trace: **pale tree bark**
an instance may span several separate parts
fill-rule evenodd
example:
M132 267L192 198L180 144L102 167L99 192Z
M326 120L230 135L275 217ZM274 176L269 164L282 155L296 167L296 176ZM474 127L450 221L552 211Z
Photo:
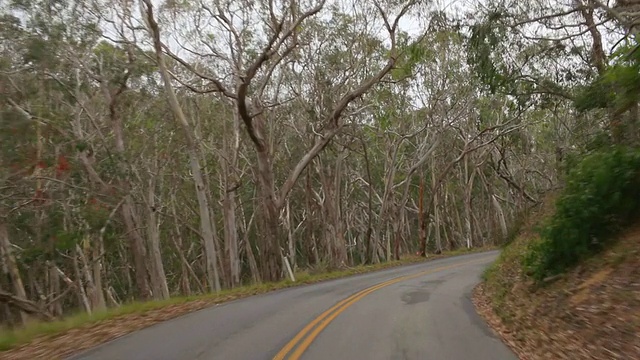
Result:
M337 253L336 262L340 267L345 266L348 259L347 246L347 242L345 238L346 226L343 209L343 204L342 200L343 196L342 187L342 182L344 167L344 161L347 155L343 147L338 154L334 169L335 174L334 175L333 184L334 194L333 193L334 216L333 221L336 232L336 246L338 251Z
M592 41L590 62L600 76L604 75L606 68L606 56L603 47L602 36L595 22L594 16L594 12L597 5L597 1L591 0L586 0L587 4L580 7L580 12L588 28ZM618 144L622 143L625 135L624 119L620 111L616 109L609 109L610 123L611 130L613 141Z
M307 237L306 241L308 246L307 246L309 253L313 255L309 257L308 262L309 265L314 265L320 263L320 257L318 251L318 246L315 235L314 230L314 217L313 190L311 184L311 167L307 167L307 171L305 187L306 193L306 203L308 215L307 232Z
M301 45L298 38L302 23L307 19L319 13L325 5L325 0L320 0L307 11L301 11L296 1L292 1L280 17L276 16L272 4L268 4L270 32L267 36L266 44L258 51L254 61L246 66L241 62L234 61L234 72L239 73L241 82L235 86L234 92L227 89L220 79L202 73L166 49L173 58L194 74L212 85L215 90L236 102L238 113L245 126L256 153L256 180L258 184L260 201L259 226L262 230L260 247L262 264L262 275L265 280L278 280L283 275L279 216L287 197L308 165L332 140L345 126L343 114L351 103L366 93L384 77L394 67L397 58L396 37L399 21L417 1L409 1L397 7L400 9L395 19L391 19L378 3L374 4L390 37L389 59L382 68L343 96L326 111L327 116L324 120L324 131L316 136L313 144L292 169L278 191L276 188L273 161L274 156L265 129L267 127L266 110L262 103L265 88L278 65L283 63L294 50ZM243 49L245 44L235 26L219 7L215 19L230 32L231 37L238 49ZM252 86L258 73L266 75L257 88ZM163 49L158 36L158 52ZM149 9L150 1L143 0Z
M466 247L470 248L474 246L474 234L472 212L472 192L474 181L476 174L476 169L474 165L471 170L469 167L469 157L466 157L464 163L465 188L464 193L464 208L465 218L464 216L465 227Z
M491 198L494 208L495 206L496 214L497 218L498 218L501 229L502 235L502 239L503 241L507 239L508 233L508 229L506 220L504 212L497 198L494 194L490 194Z
M79 271L78 275L80 275L79 280L82 284L82 278L84 278L84 282L87 286L83 286L83 291L88 301L89 315L97 310L103 309L105 305L104 298L102 294L102 289L97 288L92 274L91 267L86 255L86 252L90 251L93 247L90 246L90 239L86 236L82 242L82 248L77 243L75 248L77 257L80 259L81 264L79 264Z
M409 196L409 192L411 183L411 178L415 172L422 168L425 163L430 159L432 155L438 147L441 139L436 138L428 147L415 164L412 165L403 181L394 186L394 188L404 185L404 188L396 217L399 218L406 207ZM420 216L420 221L423 227L426 225L425 216L427 216L424 211L422 200L420 200L420 206L419 210ZM421 243L426 243L426 237L421 237L420 239ZM421 256L426 256L426 252L421 252ZM424 177L421 173L421 186L423 185L422 178ZM421 188L421 194L423 194L424 189Z
M436 176L436 164L434 158L431 165L432 170L431 173L431 182L432 180L431 189L432 193L431 195L433 203L433 216L434 214L433 222L435 233L435 237L436 253L439 254L442 252L441 231L440 215L439 198L439 189Z
M2 258L4 266L3 267L8 274L12 284L15 296L19 299L27 300L27 297L25 289L15 256L13 253L12 245L10 241L7 226L4 220L0 216L0 254ZM29 316L27 312L21 310L20 314L22 325L29 321Z
M239 243L238 236L236 214L236 206L237 189L241 186L239 177L235 173L238 166L238 156L240 145L240 119L234 110L233 123L233 136L231 144L225 139L224 143L227 150L228 148L227 158L220 156L226 185L223 191L223 201L224 241L228 258L230 271L231 285L233 287L240 285L240 263L238 243Z
M501 124L488 127L479 132L468 140L466 140L462 150L456 158L446 164L440 174L436 176L435 171L438 167L432 161L432 181L431 192L426 203L427 207L424 215L429 216L431 212L437 207L434 203L440 187L452 169L469 154L493 144L499 138L524 127L525 123L514 125L510 125L518 118L513 118ZM421 243L421 253L424 257L426 253L426 243ZM488 137L488 139L475 144L479 140ZM458 135L465 137L461 134Z
M217 256L210 210L198 153L198 147L195 141L193 133L180 104L179 103L171 82L171 78L165 62L162 43L160 39L160 30L153 14L153 6L150 0L140 0L148 30L153 40L156 59L164 86L164 90L168 99L171 110L177 123L183 131L187 144L189 159L189 163L195 187L199 207L200 223L201 231L206 250L208 281L210 290L219 292L221 288L218 271Z
M328 256L333 267L342 266L347 260L346 244L344 238L343 221L340 208L342 161L344 157L344 150L337 154L334 166L325 166L323 162L318 158L317 171L321 182L324 195L321 202L325 220L324 225L325 232L324 237L325 243L329 250Z
M235 190L230 189L225 192L223 200L223 211L225 238L226 250L229 261L231 281L231 286L234 287L240 285L240 264L238 244L238 237L236 225L236 209Z
M103 242L101 237L98 237L98 241L91 247L91 274L93 277L93 283L95 287L95 299L94 310L101 311L106 310L106 302L104 294L103 283L103 263L102 259L104 252Z
M72 280L57 266L47 260L46 265L50 268L51 277L55 277L58 284L60 283L60 278L66 284L67 288L64 292L60 293L60 286L58 286L58 291L56 292L57 298L50 301L50 311L52 315L58 317L63 315L63 306L62 301L64 296L67 291L74 290L78 291L76 283Z
M50 302L47 310L54 316L58 316L62 315L63 309L62 304L59 300L55 300L61 293L61 288L60 279L56 270L53 266L48 266L49 288L49 293L51 298L54 298Z
M173 223L174 223L176 237L174 239L174 245L176 248L181 264L181 274L180 285L183 294L191 295L190 274L196 283L201 293L205 292L204 286L203 286L195 272L185 256L186 251L183 246L183 238L178 219L176 208L176 200L175 193L171 193L171 212L174 219Z
M108 112L114 137L114 148L116 153L120 156L117 166L119 173L118 180L120 189L125 193L125 200L121 207L122 216L129 236L132 255L134 262L135 276L139 294L142 299L148 299L151 295L151 290L149 284L149 276L147 268L147 253L145 244L145 240L140 233L139 228L142 223L138 217L134 200L131 194L131 180L129 174L129 165L125 159L127 158L124 135L124 126L122 116L119 110L121 100L124 93L127 89L127 82L131 74L130 69L127 69L122 80L118 84L117 88L111 89L110 81L102 76L102 74L89 74L98 78L103 93L108 105ZM128 66L131 66L133 62L133 56L130 52Z
M423 132L426 128L424 127L414 132L403 136L394 143L389 149L385 163L385 177L383 194L381 200L380 211L378 216L379 220L379 233L383 234L388 225L387 220L387 213L390 221L396 221L399 217L402 210L399 207L397 212L392 211L392 204L395 193L394 190L403 185L405 186L399 206L403 207L408 199L411 182L411 177L423 162L427 160L430 154L437 147L437 140L431 147L407 172L402 181L395 185L394 179L398 170L398 153L400 148L403 143Z
M124 222L130 241L130 246L134 264L134 272L139 295L143 299L147 299L151 296L146 265L146 252L144 244L144 240L139 234L134 217L134 203L131 195L125 195L125 201L121 208L122 215Z
M363 149L363 153L367 178L367 227L363 241L365 245L365 256L364 263L371 264L375 263L375 259L377 252L376 248L377 242L372 238L373 224L373 187L368 151L366 143L361 136L360 138L361 144Z
M160 237L159 226L157 217L156 190L156 179L158 167L158 163L157 150L153 162L153 168L149 176L147 195L147 232L150 254L150 268L151 282L153 289L153 295L154 299L161 300L167 299L170 297L160 246Z
M288 260L292 268L295 272L296 266L296 245L292 227L291 212L291 208L289 199L287 199L285 206L284 213L283 217L285 229L287 233L287 237L288 255L287 253Z
M40 307L38 304L25 298L19 297L8 292L0 290L0 302L9 304L14 306L19 309L22 314L37 316L45 320L53 320L53 316Z
M254 221L254 215L253 213L249 221L245 226L245 231L243 241L245 245L245 249L247 258L249 263L251 276L254 283L260 283L261 279L259 270L255 256L249 240L249 229L251 228Z
M78 301L83 307L86 313L91 314L92 312L92 308L88 297L86 291L85 287L82 280L82 275L78 261L79 256L78 251L78 245L73 250L73 255L72 262L75 276L76 280L76 285L78 289Z
M419 203L418 207L419 209L418 213L419 231L419 243L422 244L422 243L426 244L427 240L427 223L426 219L424 215L424 187L425 189L424 181L425 175L421 172L420 176L419 191ZM426 252L424 255L426 256Z

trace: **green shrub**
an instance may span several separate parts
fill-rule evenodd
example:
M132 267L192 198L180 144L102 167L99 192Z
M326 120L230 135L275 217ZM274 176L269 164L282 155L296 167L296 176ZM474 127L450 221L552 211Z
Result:
M586 155L567 175L566 187L556 203L556 212L539 230L542 241L532 244L524 261L527 271L537 280L563 272L583 259L596 253L624 226L628 224L640 211L640 151L636 149L613 148Z

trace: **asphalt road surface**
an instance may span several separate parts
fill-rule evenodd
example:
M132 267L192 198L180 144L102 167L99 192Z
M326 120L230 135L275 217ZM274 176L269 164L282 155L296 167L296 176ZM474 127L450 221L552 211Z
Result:
M498 252L494 251L460 256L279 291L226 303L180 317L125 336L76 356L71 359L104 360L260 360L272 359L337 360L392 360L399 359L434 360L517 360L516 356L496 337L475 312L470 299L471 290L479 280L483 269L496 258Z

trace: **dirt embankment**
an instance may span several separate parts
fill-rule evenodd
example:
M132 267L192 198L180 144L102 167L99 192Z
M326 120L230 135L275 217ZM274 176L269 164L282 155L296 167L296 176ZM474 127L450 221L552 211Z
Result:
M534 235L532 231L527 230L511 245L504 251L495 267L486 273L486 281L477 287L474 294L474 301L479 312L511 348L523 359L600 359L640 359L640 223L624 233L614 246L564 275L548 281L545 287L536 287L523 272L520 261Z

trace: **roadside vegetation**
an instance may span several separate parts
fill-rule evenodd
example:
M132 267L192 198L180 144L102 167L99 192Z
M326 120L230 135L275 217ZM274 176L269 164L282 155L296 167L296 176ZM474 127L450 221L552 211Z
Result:
M540 241L531 243L523 263L528 275L539 281L561 273L599 253L615 240L618 234L640 216L640 150L631 148L608 148L599 150L587 155L572 168L566 178L566 185L554 203L555 207L554 213L539 226Z
M640 354L637 342L640 335L640 285L637 281L640 275L640 150L634 148L606 147L584 156L568 171L565 187L554 195L549 195L544 204L533 211L529 221L514 241L505 247L498 260L484 273L484 283L477 289L476 304L480 311L511 346L524 358L538 359L550 355L559 359L584 359L637 358Z
M631 10L627 2L618 1L610 8L597 1L583 1L563 8L569 12L546 10L543 17L530 21L544 25L553 34L553 26L573 21L583 21L583 25L593 24L588 33L590 38L591 60L597 73L586 82L565 89L575 117L585 121L573 130L589 128L590 134L571 144L570 150L558 156L558 186L545 194L544 201L529 210L527 219L512 242L505 246L498 260L484 273L484 282L477 288L474 300L478 309L502 337L523 359L628 359L640 357L640 285L637 281L640 271L640 133L638 113L640 94L640 47L635 30L631 30L630 22L639 20L640 14ZM602 32L595 30L594 13L616 20L626 32L618 45L608 50L603 44ZM503 12L493 20L502 23ZM599 114L602 122L595 121L594 114Z

